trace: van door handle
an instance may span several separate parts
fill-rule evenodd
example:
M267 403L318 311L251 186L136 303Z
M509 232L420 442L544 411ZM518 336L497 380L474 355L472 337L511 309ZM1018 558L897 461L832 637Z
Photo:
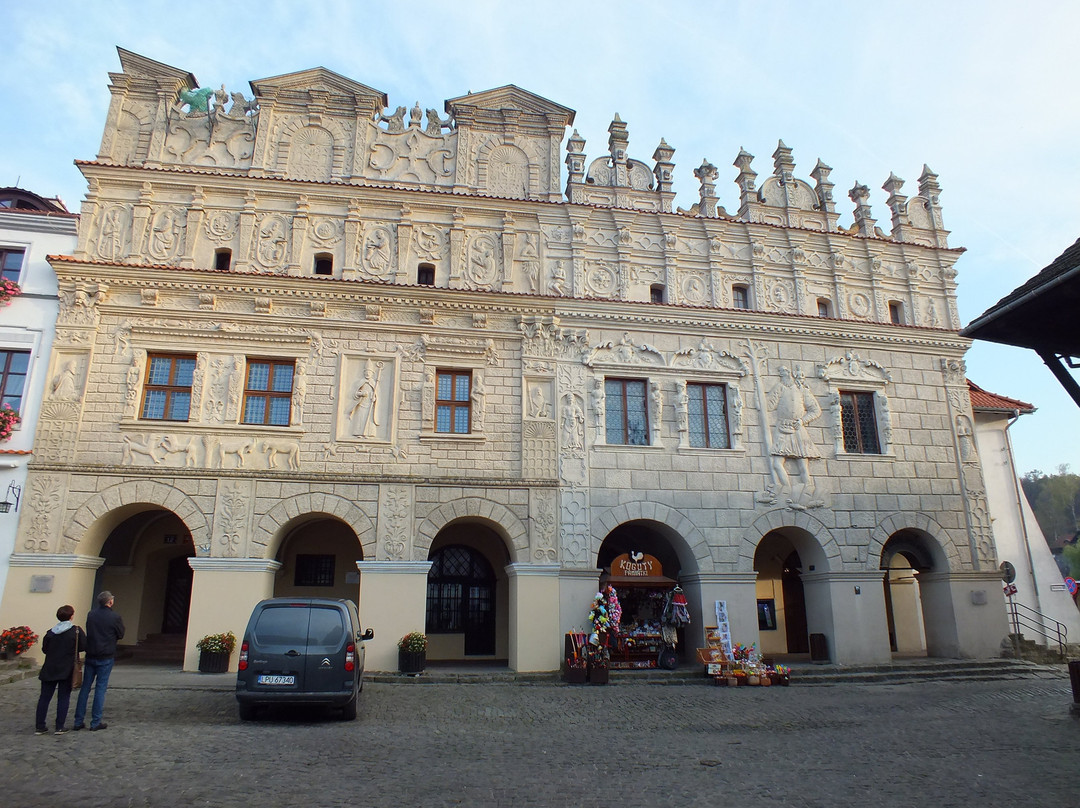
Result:
M300 652L294 649L290 650L285 653L286 656L295 657L300 656Z

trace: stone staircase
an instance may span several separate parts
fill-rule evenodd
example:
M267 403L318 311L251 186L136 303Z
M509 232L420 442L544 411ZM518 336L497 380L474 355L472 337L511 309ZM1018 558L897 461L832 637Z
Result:
M1064 660L1057 644L1053 642L1040 644L1033 640L1027 639L1021 635L1011 635L1002 642L1002 656L1007 658L1020 659L1043 664L1057 664L1069 659L1080 659L1080 643L1067 643L1065 647Z
M906 659L886 664L842 666L809 662L791 664L791 686L825 686L891 684L951 680L978 681L1029 678L1068 678L1067 666L1060 662L1050 665L1003 658L986 660ZM367 681L396 683L439 684L474 684L497 683L545 684L562 682L560 673L520 673L502 669L470 669L458 667L441 667L434 662L420 675L373 671L365 674ZM684 665L673 671L655 669L645 670L610 670L608 683L616 685L620 683L674 685L712 684L712 678L705 676L699 665Z
M185 648L185 634L151 634L133 646L122 646L117 656L118 663L122 664L157 665L174 665L179 668L183 663Z

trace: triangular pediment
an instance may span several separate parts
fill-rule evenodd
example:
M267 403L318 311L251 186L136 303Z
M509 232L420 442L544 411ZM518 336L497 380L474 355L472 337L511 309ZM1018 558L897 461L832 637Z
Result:
M455 107L471 107L488 110L515 109L547 116L552 115L562 117L566 126L574 121L575 111L511 84L481 92L473 93L447 100L445 104L445 111L452 113Z
M184 82L193 87L197 87L198 83L193 74L140 55L117 46L118 53L122 69L125 74Z
M356 82L348 78L322 67L318 67L302 71L251 81L250 86L256 96L272 96L284 90L305 91L313 90L377 100L384 108L387 104L386 93Z

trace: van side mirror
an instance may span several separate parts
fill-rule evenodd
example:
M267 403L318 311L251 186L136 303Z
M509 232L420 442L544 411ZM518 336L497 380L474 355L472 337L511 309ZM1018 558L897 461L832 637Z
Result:
M365 641L370 640L374 638L374 632L373 628L368 627L360 638L361 641Z

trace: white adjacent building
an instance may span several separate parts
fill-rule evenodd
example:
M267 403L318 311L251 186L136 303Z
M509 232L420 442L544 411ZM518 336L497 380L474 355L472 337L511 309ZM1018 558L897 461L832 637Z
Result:
M19 412L21 419L9 440L0 443L0 529L0 598L3 594L20 516L25 514L27 466L33 451L33 438L46 382L46 370L55 331L58 303L56 277L46 257L51 254L70 254L75 246L78 217L68 212L61 200L45 198L19 188L2 188L0 192L0 269L4 280L16 284L21 293L0 304L0 406L5 404Z

